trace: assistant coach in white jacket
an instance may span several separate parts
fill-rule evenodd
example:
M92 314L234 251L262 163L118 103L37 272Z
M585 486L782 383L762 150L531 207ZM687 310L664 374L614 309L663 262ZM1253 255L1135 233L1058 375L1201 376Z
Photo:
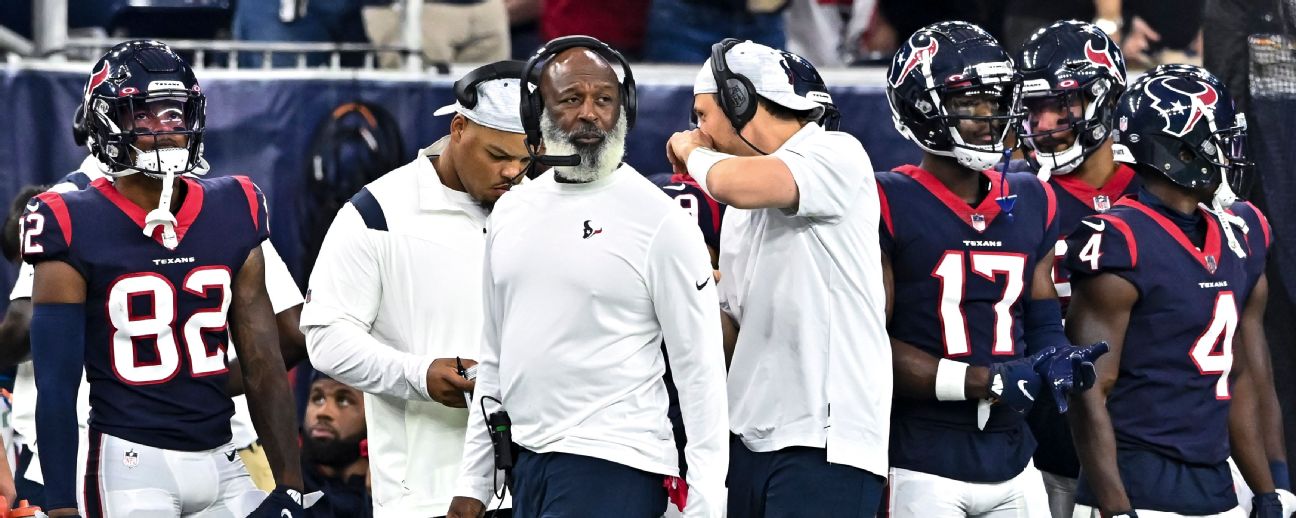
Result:
M688 493L684 516L719 517L724 513L727 436L724 371L718 303L708 254L698 226L652 183L622 161L630 107L609 61L618 62L610 50L592 38L587 46L558 51L541 69L538 92L544 103L538 122L548 155L579 155L578 166L557 167L502 199L491 218L487 237L485 274L486 330L460 484L449 517L476 517L493 487L492 447L483 422L480 402L492 413L500 407L488 397L499 399L512 420L512 439L520 448L514 472L514 518L547 516L657 518L667 509L664 478L678 474L677 451L668 417L662 345L664 339L679 396L685 431Z
M373 516L440 516L450 504L468 418L463 393L473 385L456 371L459 357L468 368L481 346L482 312L481 270L487 214L495 201L520 179L529 161L517 115L520 62L502 62L477 69L455 85L459 102L435 114L455 113L448 135L420 152L414 161L367 185L340 210L326 236L310 281L307 301L301 317L313 366L337 380L364 391L374 509Z

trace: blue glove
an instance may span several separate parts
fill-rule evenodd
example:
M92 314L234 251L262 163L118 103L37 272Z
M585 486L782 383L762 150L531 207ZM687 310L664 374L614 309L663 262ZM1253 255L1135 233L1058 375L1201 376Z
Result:
M306 509L310 507L324 495L320 491L304 495L296 490L282 486L277 486L256 509L249 514L247 518L304 518L308 516Z
M1067 411L1067 395L1080 393L1092 387L1096 380L1096 371L1094 364L1097 358L1108 352L1109 346L1104 340L1091 345L1081 347L1069 345L1057 348L1054 354L1041 364L1037 372L1045 385L1051 388L1053 397L1060 414Z
M990 368L991 382L990 390L994 403L1024 414L1030 409L1041 388L1041 377L1039 373L1044 365L1058 352L1055 347L1048 347L1030 356L1006 362L992 364Z
M1284 518L1282 502L1277 491L1268 493L1255 495L1252 500L1252 505L1251 518Z

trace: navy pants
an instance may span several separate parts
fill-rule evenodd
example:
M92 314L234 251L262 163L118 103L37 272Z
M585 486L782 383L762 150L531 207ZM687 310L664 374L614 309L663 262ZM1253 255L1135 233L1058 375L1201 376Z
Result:
M562 453L538 454L521 448L514 470L513 518L578 518L591 517L658 518L666 511L667 499L663 475L650 473L598 458Z
M728 517L733 518L773 518L818 516L840 518L852 517L873 518L877 513L886 478L867 471L845 465L827 463L825 448L792 447L772 452L759 453L748 450L737 436L731 435L729 477Z

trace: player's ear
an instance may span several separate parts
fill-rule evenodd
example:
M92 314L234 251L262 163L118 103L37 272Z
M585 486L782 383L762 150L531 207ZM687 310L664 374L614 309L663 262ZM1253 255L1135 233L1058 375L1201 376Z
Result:
M456 114L451 121L450 127L451 143L458 143L463 137L463 133L467 128L469 120L461 114Z

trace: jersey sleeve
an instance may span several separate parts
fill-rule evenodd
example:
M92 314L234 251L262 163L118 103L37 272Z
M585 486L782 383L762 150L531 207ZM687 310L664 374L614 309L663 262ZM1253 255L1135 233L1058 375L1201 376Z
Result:
M253 238L256 245L270 238L267 200L261 189L246 176L235 176L234 178L239 184L246 198L252 225L254 232Z
M1067 238L1067 254L1064 260L1065 265L1073 277L1091 276L1106 272L1124 276L1138 266L1138 247L1129 225L1123 220L1113 215L1105 214L1086 217Z
M776 151L773 155L782 160L789 169L797 186L799 199L795 215L810 218L819 218L832 223L846 214L868 176L873 174L872 165L862 145L853 137L845 133L830 132Z
M701 230L705 243L714 249L719 249L719 237L724 206L720 204L705 194L692 178L681 177L660 186L663 192L673 199L697 226Z
M20 224L20 238L24 263L34 265L51 260L61 260L78 267L71 258L70 247L74 237L71 218L67 205L60 194L49 192L45 192L31 199L26 206L26 211Z
M1245 201L1238 201L1229 210L1245 221L1247 225L1245 240L1247 244L1248 254L1246 261L1248 271L1251 275L1256 276L1264 271L1268 252L1273 243L1272 230L1266 217L1259 209L1249 202ZM1233 231L1240 232L1240 228Z

